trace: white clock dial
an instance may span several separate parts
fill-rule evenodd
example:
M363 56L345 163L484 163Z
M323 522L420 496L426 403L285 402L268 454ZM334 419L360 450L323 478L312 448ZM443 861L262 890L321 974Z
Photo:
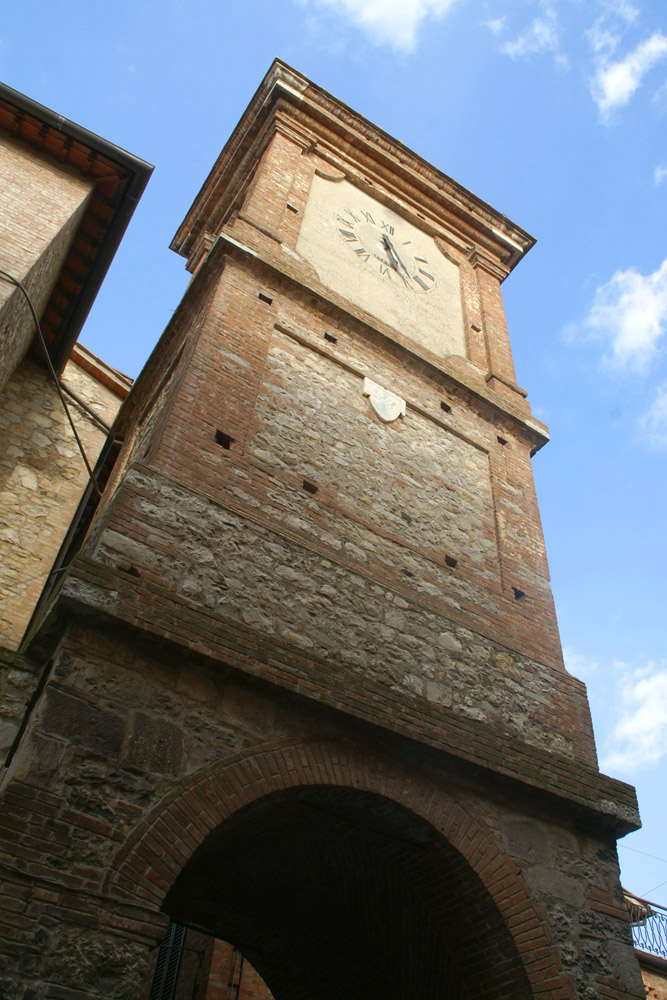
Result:
M398 212L367 191L345 179L336 180L314 174L296 248L298 252L316 272L321 283L343 299L398 332L401 338L442 358L454 355L466 356L466 349L459 267L441 251L433 238Z
M416 246L407 229L387 220L381 212L372 212L356 206L346 207L335 214L335 223L339 237L346 243L359 262L373 269L383 278L413 292L426 292L431 290L436 283L435 268Z

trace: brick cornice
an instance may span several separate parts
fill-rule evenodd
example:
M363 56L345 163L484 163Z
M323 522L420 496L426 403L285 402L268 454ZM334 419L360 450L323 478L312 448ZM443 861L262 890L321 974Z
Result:
M500 264L498 260L488 255L481 252L476 248L470 251L467 258L475 270L480 269L485 271L501 283L506 277L511 269Z
M503 275L507 274L535 242L531 236L476 196L396 140L285 64L276 59L217 160L171 244L175 251L189 257L193 243L203 229L217 228L211 224L212 213L220 223L227 213L222 204L229 208L238 196L239 178L247 177L251 164L255 164L280 123L280 130L304 149L311 136L310 146L317 145L318 154L330 159L346 173L356 174L397 194L431 217L431 222L453 228L465 242L482 248L485 257L495 260Z

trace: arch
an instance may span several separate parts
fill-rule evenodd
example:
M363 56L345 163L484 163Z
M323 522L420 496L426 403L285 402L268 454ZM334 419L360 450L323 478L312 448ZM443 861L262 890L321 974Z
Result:
M343 741L324 741L314 738L261 745L212 764L195 773L161 800L137 827L115 857L106 885L113 894L143 900L150 908L160 908L190 860L225 822L264 801L283 801L286 795L305 789L335 789L381 797L428 825L460 856L491 899L519 957L531 994L562 1000L572 996L569 980L564 974L545 918L532 898L518 868L484 822L472 816L458 801L428 778L381 753Z

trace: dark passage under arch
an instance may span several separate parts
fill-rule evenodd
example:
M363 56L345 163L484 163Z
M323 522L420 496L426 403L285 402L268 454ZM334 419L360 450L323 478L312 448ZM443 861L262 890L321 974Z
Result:
M383 796L348 788L315 786L275 792L240 809L209 835L185 866L167 896L163 907L173 920L196 925L240 948L263 977L277 1000L440 1000L522 999L531 996L528 981L514 943L491 896L463 856L425 820Z

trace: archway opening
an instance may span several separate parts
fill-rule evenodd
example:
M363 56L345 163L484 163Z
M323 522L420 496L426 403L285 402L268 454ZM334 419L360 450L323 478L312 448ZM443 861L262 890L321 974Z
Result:
M238 811L211 833L184 867L165 900L164 908L173 920L198 927L240 949L264 979L277 1000L401 1000L417 998L520 1000L531 992L515 945L490 894L463 856L427 822L384 796L352 789L315 786L272 793Z

